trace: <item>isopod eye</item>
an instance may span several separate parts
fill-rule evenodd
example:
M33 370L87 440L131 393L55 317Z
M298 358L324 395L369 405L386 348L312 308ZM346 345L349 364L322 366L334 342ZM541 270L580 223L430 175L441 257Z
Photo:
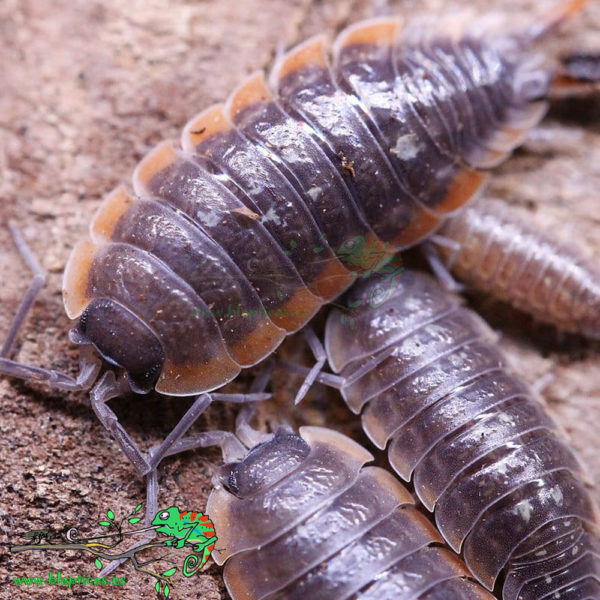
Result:
M159 518L162 520L168 520L170 515L169 514L167 511L162 511L164 512L160 513Z

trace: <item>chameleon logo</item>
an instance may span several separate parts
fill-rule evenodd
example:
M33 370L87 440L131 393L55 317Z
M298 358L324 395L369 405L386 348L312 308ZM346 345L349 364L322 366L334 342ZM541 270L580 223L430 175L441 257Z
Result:
M174 506L164 510L158 511L152 523L158 533L171 537L165 544L177 548L189 546L194 550L185 559L182 571L185 577L191 577L204 566L214 548L217 538L213 524L209 517L200 512L181 511Z
M105 530L100 535L88 534L84 537L79 535L79 531L75 526L57 533L48 528L34 529L20 534L26 543L8 546L13 554L35 550L40 551L78 550L91 554L100 573L94 581L107 582L106 575L126 560L130 560L135 570L151 576L156 580L154 588L159 595L169 598L177 568L171 564L166 570L156 570L148 565L165 560L165 556L156 559L144 560L140 558L146 550L163 546L169 546L175 550L185 548L186 557L183 563L182 573L186 577L190 577L199 571L206 563L215 547L217 539L213 523L207 515L192 511L180 511L176 506L158 511L151 523L143 527L135 527L143 518L141 514L142 504L138 504L134 509L120 518L110 509L106 511L106 517L97 523ZM151 530L162 536L159 540L147 537L123 551L118 550L126 537L138 535ZM70 586L80 582L76 578L64 578Z
M106 516L97 523L105 530L99 534L80 536L77 528L73 527L58 533L46 528L34 529L20 534L26 543L15 545L9 545L10 552L15 554L28 551L49 551L76 550L91 554L100 573L94 580L104 585L108 581L105 576L126 560L130 560L135 570L155 578L155 591L166 598L170 596L177 567L172 565L164 570L155 570L147 565L165 560L166 556L149 560L141 560L140 556L147 550L163 546L168 546L175 550L185 548L187 555L184 561L182 571L185 577L190 577L199 571L206 563L215 547L217 538L213 524L209 517L200 512L188 511L181 511L175 506L160 510L155 515L152 523L140 528L131 528L142 521L141 510L143 504L139 504L133 510L119 518L111 509L106 511ZM135 536L151 530L162 536L159 540L147 537L123 551L118 549L128 536ZM80 582L76 578L63 578L70 586Z

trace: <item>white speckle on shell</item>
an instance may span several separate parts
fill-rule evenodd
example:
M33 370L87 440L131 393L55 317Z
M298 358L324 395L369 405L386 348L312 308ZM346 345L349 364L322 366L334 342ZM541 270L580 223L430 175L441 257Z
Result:
M516 506L516 510L523 520L527 523L529 522L533 508L530 501L526 499L520 502Z
M203 224L209 227L215 227L219 222L222 215L211 211L207 213L198 212L197 217Z
M315 202L322 192L322 187L316 186L312 186L308 191L307 193L311 198Z
M278 215L273 207L270 207L267 211L262 218L262 223L272 222L277 226L281 225L281 219L279 215Z
M559 506L563 506L563 499L564 501L563 493L560 487L558 485L551 489L551 496L556 504Z
M398 138L394 147L390 149L390 152L398 156L402 160L410 160L415 158L423 148L423 144L419 142L419 139L417 135L413 133L408 133L410 134L403 135Z

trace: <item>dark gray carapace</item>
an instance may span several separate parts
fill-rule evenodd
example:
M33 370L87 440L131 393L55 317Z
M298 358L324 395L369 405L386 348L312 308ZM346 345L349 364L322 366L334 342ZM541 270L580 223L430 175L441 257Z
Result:
M443 291L431 277L416 271L405 271L396 282L373 278L356 284L346 298L347 312L336 308L329 315L326 328L326 347L331 367L345 380L340 390L350 409L361 414L364 431L379 449L387 446L390 465L404 480L413 480L416 493L429 510L434 511L436 524L449 545L463 556L474 576L489 589L500 582L503 600L585 600L600 597L600 548L598 511L584 484L583 470L555 425L521 380L514 375L496 343L496 334L472 311L461 306L459 298Z
M221 485L211 493L206 507L219 538L213 556L219 564L225 563L224 580L233 600L492 600L493 596L472 580L464 565L456 555L442 545L442 539L428 520L415 507L411 495L395 477L381 468L362 466L373 458L369 452L348 438L330 429L304 426L297 435L280 430L269 440L251 450L241 462L226 465L221 472Z
M284 55L273 69L271 92L260 73L252 76L232 94L225 105L211 107L190 121L184 130L180 147L168 141L155 148L137 167L133 182L135 195L121 187L105 199L91 226L91 239L77 245L65 270L63 290L67 315L81 320L72 337L77 343L92 343L107 361L125 368L133 391L187 396L216 389L273 352L286 335L301 328L321 306L347 289L359 274L373 267L370 253L384 249L388 256L423 239L471 198L485 178L485 170L503 160L544 113L549 73L530 52L525 37L471 35L452 19L421 35L398 20L387 19L357 24L341 34L334 43L333 66L329 66L324 37L313 38Z

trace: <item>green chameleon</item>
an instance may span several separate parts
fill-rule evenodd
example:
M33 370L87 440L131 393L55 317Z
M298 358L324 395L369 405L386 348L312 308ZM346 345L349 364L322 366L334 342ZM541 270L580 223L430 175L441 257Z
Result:
M174 539L165 541L166 545L182 548L186 545L193 547L194 552L202 552L201 557L194 553L187 556L184 562L183 569L184 576L189 577L196 573L206 562L217 540L213 524L209 517L200 512L181 511L174 506L168 509L159 511L152 522L157 532Z

